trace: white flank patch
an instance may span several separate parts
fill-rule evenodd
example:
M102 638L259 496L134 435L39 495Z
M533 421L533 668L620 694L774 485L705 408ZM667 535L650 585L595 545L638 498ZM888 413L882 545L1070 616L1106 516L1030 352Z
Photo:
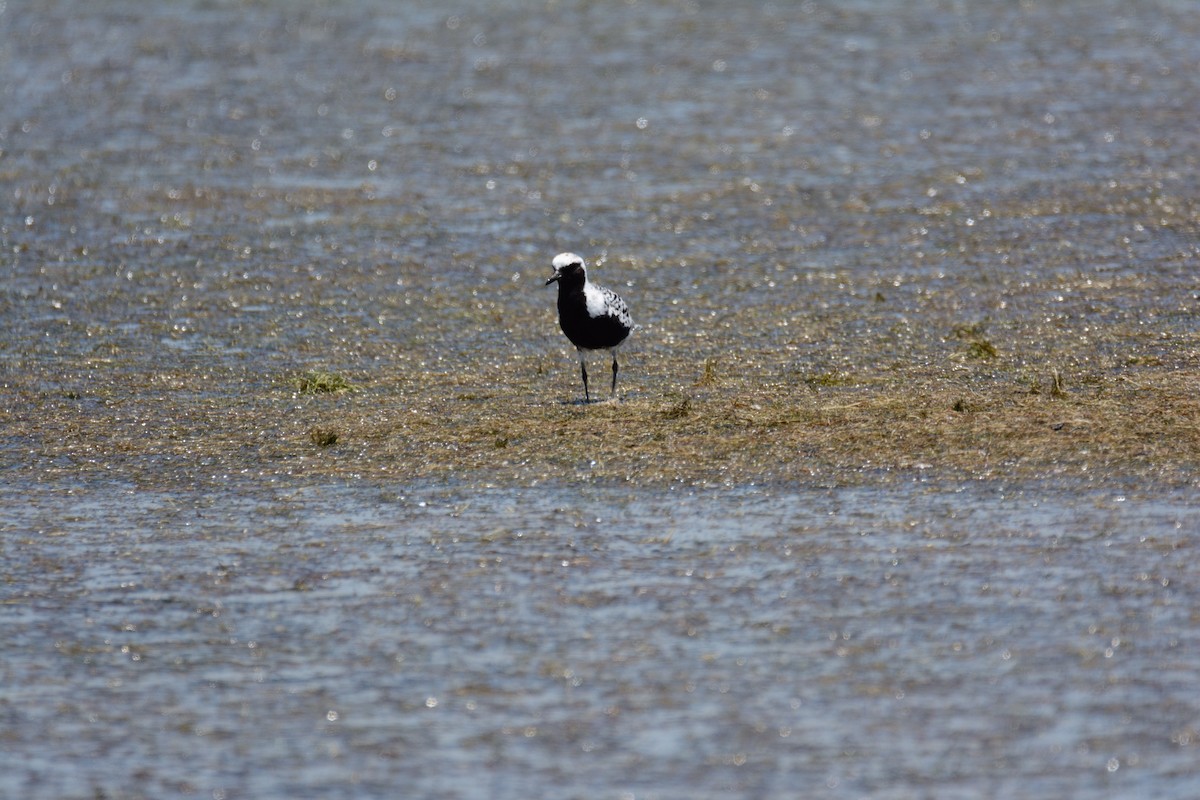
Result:
M595 318L606 316L610 313L603 291L588 282L584 287L584 291L587 311L590 317Z

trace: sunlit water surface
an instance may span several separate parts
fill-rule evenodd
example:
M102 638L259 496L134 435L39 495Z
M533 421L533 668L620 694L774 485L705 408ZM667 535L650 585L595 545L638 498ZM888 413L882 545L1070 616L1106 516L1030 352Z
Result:
M1069 503L1039 490L910 485L890 490L645 490L562 486L520 490L246 489L185 498L103 487L42 491L19 497L6 490L3 718L6 760L0 792L13 796L258 796L567 797L1183 797L1193 784L1199 587L1193 562L1200 507L1188 497L1146 499L1096 493Z

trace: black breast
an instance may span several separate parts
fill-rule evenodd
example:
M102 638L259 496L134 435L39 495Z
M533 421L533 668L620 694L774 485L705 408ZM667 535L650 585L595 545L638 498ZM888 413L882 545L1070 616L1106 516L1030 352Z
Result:
M559 323L563 332L576 347L587 349L599 349L615 347L625 340L631 330L628 321L615 313L608 313L593 318L589 313L583 287L569 287L560 285L558 300Z

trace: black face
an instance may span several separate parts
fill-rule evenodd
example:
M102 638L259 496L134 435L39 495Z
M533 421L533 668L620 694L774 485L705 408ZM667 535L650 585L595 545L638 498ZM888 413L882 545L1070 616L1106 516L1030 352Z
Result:
M584 276L584 265L580 262L571 262L561 267L556 269L553 275L546 281L546 285L560 280L564 280L568 283L578 281L582 281Z

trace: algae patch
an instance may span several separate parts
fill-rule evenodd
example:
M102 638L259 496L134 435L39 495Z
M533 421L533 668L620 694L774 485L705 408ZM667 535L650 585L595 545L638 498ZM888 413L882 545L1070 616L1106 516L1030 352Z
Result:
M309 395L324 394L332 394L357 391L357 387L349 382L345 377L339 374L320 370L311 370L294 377L289 381L290 385L301 394Z

